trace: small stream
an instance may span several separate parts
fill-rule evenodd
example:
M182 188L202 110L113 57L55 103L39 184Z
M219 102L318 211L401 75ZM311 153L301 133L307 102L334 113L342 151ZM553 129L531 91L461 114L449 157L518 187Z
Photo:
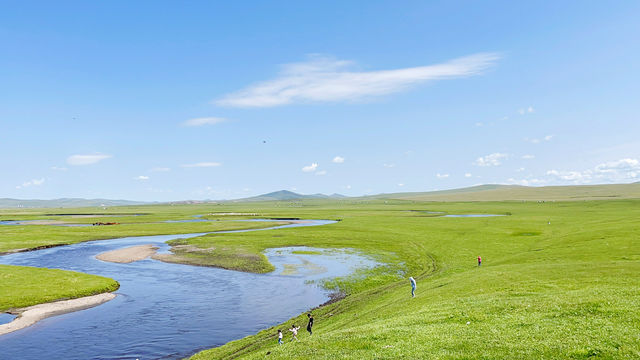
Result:
M163 253L170 249L164 242L172 239L194 237L203 234L184 234L124 238L86 242L72 245L1 256L0 263L5 264L65 269L115 278L121 285L114 300L90 309L48 318L32 326L0 337L0 358L29 360L52 359L179 359L189 356L201 350L221 345L232 340L241 338L282 322L329 300L328 292L313 282L324 278L348 275L358 268L373 267L378 264L367 257L346 251L305 248L270 249L265 253L277 270L268 274L253 274L214 268L165 263L150 259L127 264L110 263L97 260L94 256L103 252L141 244L155 244ZM225 232L263 231L293 227L326 225L334 222L323 220L306 221L265 229L229 231ZM294 254L294 250L314 250L322 254ZM10 315L0 315L0 322L10 322Z

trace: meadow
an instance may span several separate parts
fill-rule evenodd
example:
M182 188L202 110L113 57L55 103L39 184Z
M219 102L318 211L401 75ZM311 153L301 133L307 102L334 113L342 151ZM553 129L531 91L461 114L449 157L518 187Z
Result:
M248 212L260 214L252 217L290 217L341 220L333 224L315 227L282 229L248 233L211 234L179 242L202 250L201 257L210 265L257 272L268 271L268 261L259 255L267 248L291 246L350 249L369 255L384 265L343 278L327 281L323 286L348 296L314 310L314 336L304 332L305 314L251 336L194 355L193 359L263 358L294 359L303 358L326 359L344 358L363 359L505 359L522 358L587 359L640 358L640 250L640 200L614 200L551 202L519 201L483 202L425 202L409 200L347 199L205 205L121 207L116 211L149 214L147 219L135 217L136 224L118 227L68 228L41 226L0 227L0 245L5 250L29 247L49 241L56 243L141 234L195 232L201 227L226 222L157 224L153 221L224 212ZM430 212L457 214L496 214L505 216L469 218L446 218ZM290 342L288 329L294 322L302 326L298 342ZM415 299L410 296L409 276L416 278L418 286ZM285 332L285 345L277 346L277 328ZM28 217L43 218L44 213L29 212ZM228 220L228 216L208 215L207 218ZM483 256L483 266L477 267L476 256ZM16 214L2 214L4 219Z

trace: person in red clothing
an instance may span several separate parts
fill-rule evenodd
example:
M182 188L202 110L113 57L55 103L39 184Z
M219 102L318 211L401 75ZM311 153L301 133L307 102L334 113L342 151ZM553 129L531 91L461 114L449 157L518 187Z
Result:
M478 265L479 266L481 266L482 262L482 258L479 256L477 257Z

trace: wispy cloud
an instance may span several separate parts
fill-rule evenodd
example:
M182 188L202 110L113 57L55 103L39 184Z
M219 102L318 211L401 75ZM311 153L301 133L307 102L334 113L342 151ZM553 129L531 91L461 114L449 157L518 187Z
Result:
M529 107L525 109L526 108L519 109L518 112L521 116L522 115L529 113L533 113L535 111L533 107L531 106L529 106Z
M112 157L111 155L101 154L93 154L89 155L73 155L68 157L66 162L70 165L77 166L89 165L97 163L101 161Z
M493 154L485 155L487 156L477 158L475 162L474 161L474 165L483 167L492 166L497 166L501 165L501 161L504 159L508 158L508 155L503 153L491 153Z
M150 177L148 176L141 175L133 178L135 179L133 180L145 181L150 179Z
M436 176L437 178L442 179L448 178L450 176L449 174L445 174L437 173Z
M318 164L316 163L312 163L311 165L305 166L302 169L303 172L313 172L317 170Z
M535 144L538 144L542 142L547 142L552 140L555 136L554 134L544 136L542 139L536 138L526 138L524 139L527 143L528 142Z
M347 102L369 97L389 94L405 90L413 85L430 81L471 76L480 74L498 60L500 56L494 53L480 53L451 60L443 63L425 66L389 70L369 71L358 71L352 70L355 64L350 61L340 60L330 57L315 55L305 62L284 65L278 77L249 86L215 101L216 105L238 107L271 107L295 103L318 102Z
M50 167L51 170L58 171L66 171L69 169L65 167L51 166L53 167Z
M384 163L383 166L387 168L394 168L396 165L393 163Z
M469 178L473 175L470 173L466 173L465 172L464 177Z
M520 158L527 160L536 158L535 157L534 155L526 154L527 155L524 155Z
M25 187L35 186L39 186L45 183L45 179L43 178L39 179L34 179L25 182L20 185L16 186L16 189L27 188Z
M217 162L198 162L200 163L186 164L181 165L181 167L188 168L195 168L210 167L214 167L221 166L221 163Z
M204 117L200 118L196 118L188 120L182 123L183 126L192 127L197 127L207 125L213 125L228 121L227 119L218 117Z
M325 170L320 170L322 171L317 171L315 174L319 176L322 176L327 174L327 171Z
M346 159L340 156L337 156L333 158L332 162L335 163L344 163L345 160Z

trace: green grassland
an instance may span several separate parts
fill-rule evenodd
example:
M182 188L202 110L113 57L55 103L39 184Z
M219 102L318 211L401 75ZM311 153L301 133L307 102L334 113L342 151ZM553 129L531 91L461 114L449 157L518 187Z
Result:
M356 359L503 359L526 358L535 359L640 358L640 263L640 200L558 202L426 203L393 201L348 202L305 202L296 204L297 208L285 211L282 206L270 205L274 214L318 218L342 218L341 222L320 227L289 229L225 236L228 243L249 244L257 251L264 248L299 245L360 250L389 265L330 283L349 292L348 298L316 310L314 335L300 334L300 341L277 346L275 336L277 328L286 329L293 323L305 324L305 314L258 334L195 355L192 359L262 358L269 352L269 358L288 359L312 358L321 359L351 358ZM452 213L511 214L503 217L471 218L443 218L419 211L441 211ZM418 282L417 297L411 298L408 276L414 276ZM483 267L476 266L477 255L483 256ZM212 244L220 241L217 236L208 236Z
M117 290L119 285L115 280L99 276L69 271L18 266L0 265L0 313L15 308L19 308L46 302L83 297Z
M304 314L258 334L194 355L194 359L262 358L293 359L307 358L320 359L507 359L522 358L587 359L640 358L640 231L640 200L616 200L552 202L428 202L386 199L346 199L290 201L212 205L148 206L112 208L117 212L146 213L134 219L137 224L90 228L59 228L48 226L20 226L22 233L7 235L9 226L0 227L0 243L11 241L4 249L32 247L35 243L73 241L131 235L129 228L148 234L200 232L199 227L226 222L153 224L164 219L185 219L191 215L227 212L258 213L260 217L291 217L341 220L331 225L241 233L214 234L178 241L173 245L187 245L201 250L199 262L246 271L264 272L270 264L262 255L263 249L291 246L350 249L369 255L384 265L327 282L326 286L349 295L345 298L315 310L314 336L301 332L300 341L277 346L276 329L286 329L293 323L306 324ZM454 214L500 214L506 216L478 218L445 218L428 212L442 212ZM417 279L417 296L411 299L408 275ZM30 242L30 232L37 232L39 242ZM483 258L482 268L475 265L478 254ZM52 218L27 211L33 218ZM227 219L231 217L211 215L211 219ZM5 213L2 218L16 217Z

